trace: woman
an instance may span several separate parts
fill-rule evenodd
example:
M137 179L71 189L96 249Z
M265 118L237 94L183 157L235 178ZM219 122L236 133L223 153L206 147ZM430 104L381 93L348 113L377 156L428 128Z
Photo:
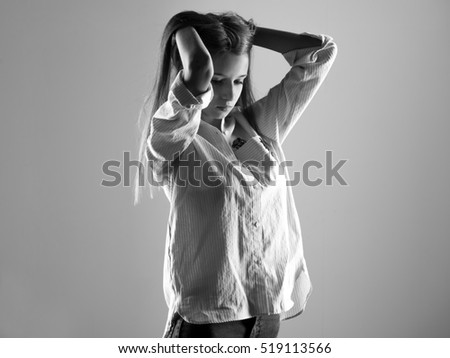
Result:
M150 113L143 112L146 119L140 146L140 162L145 158L143 176L151 175L153 185L162 186L170 204L164 267L164 292L169 311L164 337L277 337L280 321L299 315L304 309L312 288L303 254L300 226L287 173L284 168L285 157L281 145L307 106L326 76L336 56L337 48L331 37L306 33L296 34L260 27L234 13L204 14L189 11L177 14L168 22L163 35L160 68L154 94L147 103L153 103ZM250 68L252 44L281 53L292 68L279 84L271 89L265 97L255 102L251 93ZM140 186L136 183L137 200Z

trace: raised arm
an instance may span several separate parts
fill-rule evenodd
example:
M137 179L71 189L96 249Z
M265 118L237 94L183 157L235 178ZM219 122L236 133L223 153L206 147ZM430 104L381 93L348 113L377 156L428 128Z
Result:
M260 46L281 53L289 64L291 68L279 84L270 89L267 95L252 105L253 116L260 132L266 136L282 143L301 116L327 75L333 63L337 53L337 47L331 36L315 34L305 32L297 34L265 28L257 27L254 38L254 45Z
M183 80L188 90L195 96L206 91L207 90L214 71L211 57L208 51L197 32L193 27L189 26L178 30L175 35L177 45L183 67Z
M293 33L272 29L261 27L256 27L253 43L254 45L262 47L281 53L285 53L295 49L307 48L321 46L322 42L320 39L302 34Z
M189 146L197 132L201 118L201 110L208 105L212 97L212 89L210 82L213 75L213 66L210 54L203 43L196 30L189 25L176 31L172 46L176 44L182 65L182 69L177 75L172 83L166 100L153 115L150 125L150 134L147 140L148 148L147 155L148 159L153 161L153 172L158 172L157 168L162 160L171 160L176 158Z

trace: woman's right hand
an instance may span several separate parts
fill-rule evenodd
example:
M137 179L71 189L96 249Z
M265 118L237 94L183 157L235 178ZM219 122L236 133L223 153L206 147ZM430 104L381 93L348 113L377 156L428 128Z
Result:
M207 91L209 85L214 73L212 59L210 54L197 32L192 26L180 28L175 34L175 38L183 68L183 80L186 86L193 95L196 96Z

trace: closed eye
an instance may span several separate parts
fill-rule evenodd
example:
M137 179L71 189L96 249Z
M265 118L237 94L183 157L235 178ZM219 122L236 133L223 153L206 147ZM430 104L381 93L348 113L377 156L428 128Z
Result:
M213 78L212 80L211 78L211 82L215 84L220 84L224 82L226 80L222 79ZM235 80L234 83L237 84L241 85L244 84L244 79L246 78L240 78L242 79Z

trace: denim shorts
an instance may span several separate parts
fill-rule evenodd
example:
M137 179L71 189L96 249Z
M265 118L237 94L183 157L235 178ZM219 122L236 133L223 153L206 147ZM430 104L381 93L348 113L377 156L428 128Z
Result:
M170 325L164 334L164 338L276 338L280 327L280 317L278 314L257 316L248 319L218 323L196 324L188 323L176 312L172 318Z

